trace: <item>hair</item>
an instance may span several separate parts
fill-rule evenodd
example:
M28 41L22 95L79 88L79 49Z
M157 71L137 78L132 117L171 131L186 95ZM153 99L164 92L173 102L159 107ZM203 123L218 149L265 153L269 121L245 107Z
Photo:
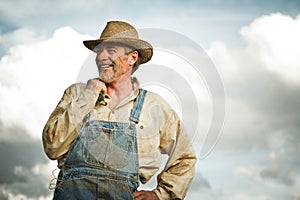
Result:
M141 61L140 56L140 52L136 49L130 46L126 46L128 45L124 46L123 44L125 50L125 54L127 54L127 55L134 51L137 51L138 53L138 58L136 62L134 64L131 74L132 74L139 68Z

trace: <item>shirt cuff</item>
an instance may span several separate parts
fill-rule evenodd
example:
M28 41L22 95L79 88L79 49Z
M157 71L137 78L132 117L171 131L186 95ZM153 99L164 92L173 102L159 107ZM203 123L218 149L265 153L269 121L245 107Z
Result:
M153 192L155 192L159 199L162 200L166 200L170 199L170 195L169 194L166 190L161 187L158 187L153 190Z

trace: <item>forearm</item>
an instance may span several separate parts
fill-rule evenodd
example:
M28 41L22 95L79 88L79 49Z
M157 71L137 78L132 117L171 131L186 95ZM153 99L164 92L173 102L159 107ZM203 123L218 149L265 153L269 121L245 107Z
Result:
M196 159L196 157L192 150L190 153L183 158L174 162L171 166L167 166L163 172L157 177L158 184L156 188L154 191L161 200L166 199L184 199L185 196L189 188L194 175Z
M74 140L76 139L78 131L82 125L85 115L92 110L95 104L96 99L96 95L90 91L85 90L76 97L76 92L73 92L72 88L66 89L66 91L62 99L49 118L44 128L43 133L43 142L45 151L47 155L50 159L57 159L66 153L67 153Z
M157 178L158 182L158 186L154 191L159 197L161 199L183 199L185 196L189 188L194 175L196 160L196 155L193 148L192 144L183 126L181 121L175 113L170 114L166 124L164 128L161 132L161 152L169 155L169 158L164 169L161 173Z

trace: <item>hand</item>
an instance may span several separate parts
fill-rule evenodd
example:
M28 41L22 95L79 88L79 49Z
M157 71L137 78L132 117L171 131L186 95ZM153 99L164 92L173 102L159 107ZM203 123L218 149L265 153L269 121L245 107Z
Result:
M141 190L142 191L134 192L133 195L134 200L159 200L155 192L151 191L147 191Z
M107 88L106 90L106 86L105 83L100 81L98 78L96 78L88 80L86 87L86 88L91 90L95 92L96 94L100 94L100 93L102 90L105 95Z

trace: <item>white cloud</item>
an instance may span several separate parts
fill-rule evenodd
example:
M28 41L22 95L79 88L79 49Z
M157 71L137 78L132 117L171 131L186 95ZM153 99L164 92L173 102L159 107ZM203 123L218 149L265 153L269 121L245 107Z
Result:
M257 183L262 184L263 182L263 181L260 174L263 170L263 167L259 166L250 166L246 167L239 167L234 170L234 174L238 176L245 176L250 179L256 182Z
M266 69L279 74L288 81L293 81L299 83L300 77L300 59L299 55L300 49L300 15L294 19L291 17L278 13L274 14L263 16L256 19L248 26L243 27L240 32L245 41L245 46L237 48L230 48L221 42L215 42L208 51L216 63L225 74L225 76L231 74L231 77L238 78L236 76L241 69L245 68L245 65L252 65L251 67L255 68L263 66Z
M273 70L280 73L288 78L299 81L300 75L300 60L299 56L300 48L300 15L295 19L285 15L279 13L261 17L255 20L248 26L241 28L241 34L244 38L249 46L252 50L256 50L258 55L268 69Z
M278 13L257 18L250 25L241 28L241 34L245 41L243 46L230 47L223 42L215 42L208 51L220 72L223 78L227 99L226 120L223 136L217 148L234 153L236 157L248 156L250 161L238 163L233 172L234 178L245 187L240 186L241 191L237 191L233 199L279 199L291 199L293 194L296 199L299 177L299 158L298 154L300 141L299 134L299 116L300 108L298 91L300 90L300 59L299 55L300 49L300 16L294 18ZM251 156L254 149L255 159ZM245 186L253 186L251 190Z
M0 197L10 200L42 200L51 199L52 193L48 188L49 182L53 177L50 176L53 169L55 169L55 162L49 162L44 164L38 164L34 166L30 169L20 166L15 167L14 172L19 181L14 182L0 185Z
M284 186L294 188L292 187L297 187L297 181L299 178L299 171L298 167L299 163L298 155L299 147L299 142L289 134L282 132L273 132L272 135L268 136L268 156L261 156L260 161L256 165L252 165L244 167L239 167L234 170L234 174L239 176L243 176L252 181L258 184L279 187Z
M299 97L298 93L300 84L300 56L297 55L300 50L300 30L300 16L294 19L288 16L277 13L255 19L249 26L245 26L241 31L242 35L246 42L244 46L234 47L229 47L225 44L221 42L217 42L212 45L208 52L219 70L224 81L224 85L227 96L227 122L224 129L228 135L236 145L248 147L267 147L267 142L269 135L275 131L283 131L298 138L295 133L299 127L297 122L299 118L297 114L300 110ZM247 144L235 143L242 141L237 138L245 138L249 139Z
M82 41L91 37L79 34L70 27L65 27L57 30L52 37L46 40L34 43L14 46L10 48L9 53L1 58L0 63L0 96L1 100L0 111L0 120L7 126L17 125L25 128L32 137L36 138L40 138L41 132L45 121L62 95L65 88L76 80L77 74L82 64L90 52L83 46ZM20 32L27 32L25 29Z
M46 38L44 38L40 36L36 36L35 32L34 32L31 30L24 28L19 28L21 29L16 29L15 31L0 35L0 44L3 45L10 46L14 44L32 44L32 43L40 41Z
M227 86L229 105L228 109L227 122L231 123L222 137L233 150L242 148L250 149L256 144L270 151L270 156L261 162L240 167L235 170L235 175L253 180L261 187L261 195L256 195L252 192L246 195L239 191L231 199L241 200L254 199L265 200L274 188L268 188L264 194L265 179L278 181L280 177L273 176L274 166L286 163L286 167L295 165L297 152L293 150L281 152L280 150L288 148L289 143L280 143L280 137L270 142L274 129L281 129L280 125L286 121L297 124L296 115L287 115L280 110L285 107L294 106L284 102L292 96L281 94L276 85L274 90L269 90L268 83L280 82L269 74L277 73L288 81L292 80L298 82L299 73L299 57L295 57L295 53L300 52L296 43L300 41L295 36L294 32L298 34L299 17L295 19L281 14L276 14L258 18L248 26L243 28L241 32L246 42L244 47L229 48L224 42L217 42L213 44L209 52L214 61L219 68ZM88 36L80 35L70 28L66 27L56 31L52 37L43 41L35 41L35 35L25 29L3 39L12 38L18 38L28 44L13 46L7 55L0 60L0 120L6 125L18 125L27 130L31 136L40 139L41 131L46 120L61 96L63 91L67 86L75 81L78 72L89 53L82 45L82 40L90 38ZM21 167L15 169L16 175L21 176L20 172L24 171L23 178L28 178L30 173L40 176L42 168L36 167L29 169ZM31 199L22 192L18 193L7 189L6 185L2 185L0 190L5 189L7 197L14 199ZM271 106L278 102L279 107L270 107L270 110L279 110L281 115L266 115L269 107L264 104L261 108L253 104L264 101ZM277 193L293 193L295 199L299 199L299 193L292 190L297 187L298 176L295 184L291 190L276 186ZM294 149L298 148L299 140L290 134ZM236 188L224 185L223 191L235 192ZM264 177L260 176L264 170L273 170L266 173ZM289 83L279 89L289 89ZM246 156L239 152L231 156ZM214 183L208 178L210 185L214 190ZM219 165L218 170L223 175L223 169ZM193 198L198 199L198 193L193 194ZM211 199L216 199L210 192L209 195ZM247 94L260 94L253 96L247 96ZM277 149L279 143L283 147ZM8 140L12 137L2 137ZM27 36L22 39L22 34ZM293 111L297 112L297 106ZM296 174L295 168L291 168ZM230 196L227 192L224 196ZM45 173L49 175L49 170ZM266 77L270 79L263 80Z

